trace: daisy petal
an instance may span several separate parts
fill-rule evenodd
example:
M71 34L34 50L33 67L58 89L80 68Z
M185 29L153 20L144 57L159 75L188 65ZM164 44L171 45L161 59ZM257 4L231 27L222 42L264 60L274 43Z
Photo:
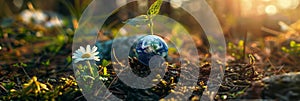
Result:
M97 51L97 47L95 45L94 47L93 45L92 52L96 52Z
M77 54L73 54L72 57L73 58L77 58Z
M74 59L79 58L81 57L77 55L73 55L72 58Z
M95 57L94 60L96 61L100 61L99 57Z
M74 61L74 63L76 63L80 61L92 60L99 61L100 61L100 57L98 56L96 56L100 53L98 52L97 51L98 48L95 46L92 47L92 49L90 45L85 46L87 47L80 46L80 48L75 51L72 55L72 57ZM85 56L88 55L90 56Z
M87 53L90 53L91 52L91 48L90 45L87 45L86 50Z
M74 62L75 63L76 63L80 61L77 59L75 59Z
M98 56L99 52L93 52L95 53L91 53L96 56L97 54Z
M81 53L80 49L79 49L74 52L76 53Z
M85 53L85 51L84 47L80 46L80 47L79 51L83 53Z

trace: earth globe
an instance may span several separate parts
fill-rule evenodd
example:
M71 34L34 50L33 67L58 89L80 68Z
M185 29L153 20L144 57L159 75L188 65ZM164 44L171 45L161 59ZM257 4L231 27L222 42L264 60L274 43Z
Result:
M164 40L160 37L156 35L146 35L141 37L134 43L133 47L135 51L134 52L134 56L137 57L138 61L147 66L149 66L149 63L152 57L157 56L161 57L162 58L166 58L168 54L168 46Z

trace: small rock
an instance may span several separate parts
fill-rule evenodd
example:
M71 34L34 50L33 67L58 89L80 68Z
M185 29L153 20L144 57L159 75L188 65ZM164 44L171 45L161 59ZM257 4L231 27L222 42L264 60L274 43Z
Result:
M247 90L246 95L245 95L240 98L247 99L269 99L283 101L299 101L300 99L300 72L295 72L297 73L288 73L280 75L276 75L264 78L260 81L253 83L251 88Z

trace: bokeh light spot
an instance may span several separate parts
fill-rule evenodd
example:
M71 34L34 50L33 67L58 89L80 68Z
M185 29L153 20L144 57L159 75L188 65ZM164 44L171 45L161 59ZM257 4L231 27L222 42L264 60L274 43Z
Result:
M278 11L276 6L272 5L269 5L265 7L265 12L269 15L273 15L277 13Z

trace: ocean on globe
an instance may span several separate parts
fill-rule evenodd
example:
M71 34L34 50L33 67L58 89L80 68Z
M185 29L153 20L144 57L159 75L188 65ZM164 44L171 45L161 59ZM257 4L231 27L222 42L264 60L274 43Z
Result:
M165 41L160 37L156 35L147 35L140 38L136 41L134 46L135 48L135 56L138 58L139 62L140 62L148 66L149 66L149 62L152 57L155 56L159 56L163 58L165 58L168 54L168 47Z

